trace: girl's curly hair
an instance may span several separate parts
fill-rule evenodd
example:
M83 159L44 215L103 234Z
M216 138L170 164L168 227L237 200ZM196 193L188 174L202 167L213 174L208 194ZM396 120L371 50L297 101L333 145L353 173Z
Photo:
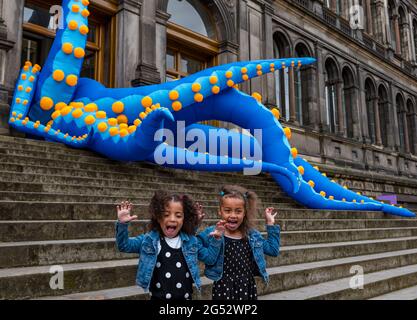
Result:
M254 225L252 221L256 218L258 202L259 202L258 197L255 192L246 189L240 186L234 185L226 185L221 188L219 195L219 203L221 207L225 198L235 198L243 200L244 202L245 215L244 216L243 221L239 228L242 233L244 237L248 237L250 229L252 229Z
M181 231L189 235L195 235L198 225L198 216L195 204L191 197L185 194L172 193L161 190L156 191L150 202L149 209L150 218L151 220L149 224L149 230L157 230L161 235L163 234L160 225L159 221L161 221L164 216L165 209L170 201L179 202L182 204L183 208L184 218L184 222Z

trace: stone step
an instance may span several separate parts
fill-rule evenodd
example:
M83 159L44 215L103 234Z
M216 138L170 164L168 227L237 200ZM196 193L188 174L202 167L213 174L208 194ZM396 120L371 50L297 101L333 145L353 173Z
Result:
M4 269L0 270L0 298L15 299L57 296L61 300L63 295L102 290L133 286L137 267L137 259L62 265L64 272L64 290L52 290L48 284L52 276L49 272L49 267L35 267ZM257 279L258 294L268 299L271 293L277 294L297 288L302 292L303 287L326 283L340 279L340 286L347 285L343 282L352 277L351 270L352 266L361 265L366 273L379 272L389 266L393 269L408 269L408 274L413 273L417 276L417 249L412 249L401 251L389 252L353 257L269 268L270 282L268 286L261 282L260 278ZM205 279L202 291L201 298L206 299L211 299L211 282Z
M14 201L49 202L63 202L94 203L98 203L111 201L115 205L123 201L129 200L134 204L144 205L148 206L149 204L150 197L139 197L122 195L118 196L106 195L101 195L93 196L82 194L57 193L35 192L0 191L0 199L7 201ZM295 203L286 203L279 201L280 202L261 203L261 207L273 207L277 209L282 209L303 208ZM215 205L218 210L218 202L214 200L196 199L194 200L198 200L206 207Z
M163 183L139 183L130 187L93 186L89 185L57 183L43 183L19 182L12 180L7 181L0 181L0 192L8 193L13 192L14 194L21 193L48 193L52 195L51 199L56 195L83 195L84 197L111 196L116 197L131 198L148 202L157 190L174 190L179 193L187 193L192 197L198 199L206 199L217 200L219 191L218 187L212 186L197 186ZM277 197L274 192L268 191L260 191L258 196L261 201L266 202L278 202L288 204L289 207L299 206L291 199L278 195Z
M115 206L116 201L88 202L75 201L69 202L65 202L51 201L51 197L46 196L46 201L30 201L22 195L23 201L10 200L0 200L0 220L85 220L115 220L116 215ZM279 208L279 219L374 219L397 220L413 220L373 211L348 211L322 210L298 208L293 208L289 209L283 208ZM206 213L206 218L212 218L214 219L218 217L218 206L212 206L204 205L204 209ZM133 202L135 213L147 215L149 204L149 199L146 204ZM262 217L261 211L257 217ZM0 199L4 199L2 197L0 192ZM110 199L107 196L106 200Z
M0 268L7 268L86 262L104 260L124 259L131 258L131 254L119 253L116 247L114 238L80 239L39 241L24 242L26 241L0 243ZM315 261L389 251L393 251L417 248L417 237L410 237L388 238L376 240L366 240L313 244L291 245L285 245L286 240L284 236L282 242L280 259L268 258L268 264L273 266ZM135 235L131 233L130 236Z
M406 261L405 265L397 266L390 265L390 268L382 271L366 270L363 278L364 283L363 289L352 289L350 285L352 276L336 280L328 281L317 284L286 291L273 293L260 297L260 299L267 300L304 300L308 299L333 300L342 300L340 299L350 300L367 299L385 294L393 291L400 290L406 287L417 285L417 265L414 261L408 265Z
M172 185L185 185L189 186L202 187L203 180L183 179L171 179L166 182L166 178L150 175L141 175L140 177L130 176L125 179L125 176L113 175L111 179L107 178L102 178L78 176L71 174L62 175L62 171L60 174L36 173L9 171L4 170L0 172L0 181L7 182L11 180L22 183L63 184L75 184L104 187L137 187L143 184L147 185L154 184L159 187L161 184ZM279 187L259 185L259 184L245 184L245 187L258 193L262 196L262 193L272 193L287 198L284 192L280 191ZM205 178L203 187L209 187L214 191L219 191L219 178L213 177L210 180Z
M4 201L13 201L17 202L21 201L38 202L66 202L87 203L92 204L96 203L111 202L114 206L122 201L129 200L137 207L142 206L148 208L150 197L137 197L122 195L117 196L105 195L101 195L93 196L82 194L53 193L31 192L24 192L0 191L0 198ZM260 203L259 208L272 206L278 209L288 209L303 208L295 203L284 203L280 202L270 202ZM216 201L209 202L204 199L200 199L196 198L195 200L200 200L205 209L216 208L216 212L215 216L217 215L218 205ZM216 206L210 206L210 204L216 204ZM143 212L149 212L146 208Z
M24 220L18 220L12 221L8 220L6 221L0 221L0 242L34 241L61 240L93 238L109 238L114 236L114 228L115 220ZM409 228L417 228L417 220L357 220L341 219L337 220L321 219L292 219L288 220L280 219L276 219L276 224L279 224L282 232L293 231L300 231L328 230L331 231L338 230L342 231L346 229L363 230L369 229L376 230L393 230ZM146 219L132 222L129 230L130 234L140 234L146 231L150 220ZM255 219L255 228L261 231L265 231L265 219ZM216 223L219 219L204 219L201 228L205 228Z
M264 181L265 174L256 175L243 175L240 171L239 173L219 172L206 172L187 170L174 170L167 168L162 168L161 166L147 162L118 162L105 159L108 163L83 162L82 158L78 161L73 161L62 159L54 159L35 157L20 155L8 156L10 155L0 154L0 163L28 166L43 166L47 165L54 168L64 168L82 170L92 170L116 173L123 173L135 175L148 174L152 174L161 175L161 172L165 172L170 176L182 175L186 177L195 176L193 177L199 176L201 180L206 176L217 177L225 179L231 178L236 182L241 181L242 183L246 181L252 183ZM272 180L269 180L269 185Z
M242 184L249 188L259 187L263 186L275 189L280 190L279 186L267 175L263 175L262 179L256 180L246 179L244 175L238 176L227 176L209 175L205 175L200 171L187 171L187 174L177 173L178 170L174 170L168 171L168 169L160 167L151 174L144 172L137 174L121 172L113 172L83 169L73 169L47 166L43 165L31 165L7 163L0 163L0 172L7 172L27 174L34 174L46 176L54 175L78 178L91 178L103 180L108 180L112 181L116 180L136 182L140 181L153 182L164 180L177 181L187 183L200 182L214 183L220 187L221 184Z
M374 297L368 300L417 300L417 285L409 287L399 290L398 290Z

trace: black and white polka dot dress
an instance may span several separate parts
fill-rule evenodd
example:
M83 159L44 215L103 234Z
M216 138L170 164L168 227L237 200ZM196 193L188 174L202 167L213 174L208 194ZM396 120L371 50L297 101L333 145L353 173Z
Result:
M247 239L236 239L225 236L225 246L224 257L223 274L222 278L214 283L213 286L212 296L213 300L257 300L257 291L255 279L255 276L259 275L259 270L253 257L253 254L249 243Z
M190 300L192 297L192 286L193 280L180 247L176 249L169 246L163 237L160 241L161 250L158 255L150 286L151 298L153 300Z

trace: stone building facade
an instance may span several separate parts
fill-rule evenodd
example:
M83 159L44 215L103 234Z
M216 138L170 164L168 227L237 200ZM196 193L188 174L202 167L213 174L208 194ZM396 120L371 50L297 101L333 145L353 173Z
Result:
M417 177L417 5L413 0L144 0L90 0L92 34L89 38L87 57L83 74L115 87L135 86L170 81L209 66L241 60L252 60L277 57L313 56L317 58L317 64L285 69L241 85L241 90L251 93L260 92L267 107L277 106L281 109L283 124L291 128L293 133L292 142L307 159L339 167L350 167L413 178ZM60 0L0 0L0 134L11 134L7 122L10 101L22 61L29 58L42 65L54 34L57 10L49 10Z

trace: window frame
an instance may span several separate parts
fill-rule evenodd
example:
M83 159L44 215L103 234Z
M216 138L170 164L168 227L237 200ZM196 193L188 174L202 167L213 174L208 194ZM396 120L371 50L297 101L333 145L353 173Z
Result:
M108 83L107 83L109 87L114 87L115 83L115 57L116 35L116 20L114 15L117 11L117 8L114 2L102 0L92 0L91 6L97 11L99 15L105 15L110 14L110 21L106 22L103 17L102 19L95 18L90 16L89 19L89 25L95 25L96 31L95 42L87 41L86 50L93 51L95 56L94 79L102 84L105 79L103 74L107 71L109 72ZM27 22L22 24L23 31L36 35L54 39L56 35L56 30L51 30L46 28L32 23ZM110 35L109 54L109 61L107 70L104 66L106 50L105 44L106 26L108 26ZM49 4L38 0L25 0L24 7L28 3L44 8L48 8Z

